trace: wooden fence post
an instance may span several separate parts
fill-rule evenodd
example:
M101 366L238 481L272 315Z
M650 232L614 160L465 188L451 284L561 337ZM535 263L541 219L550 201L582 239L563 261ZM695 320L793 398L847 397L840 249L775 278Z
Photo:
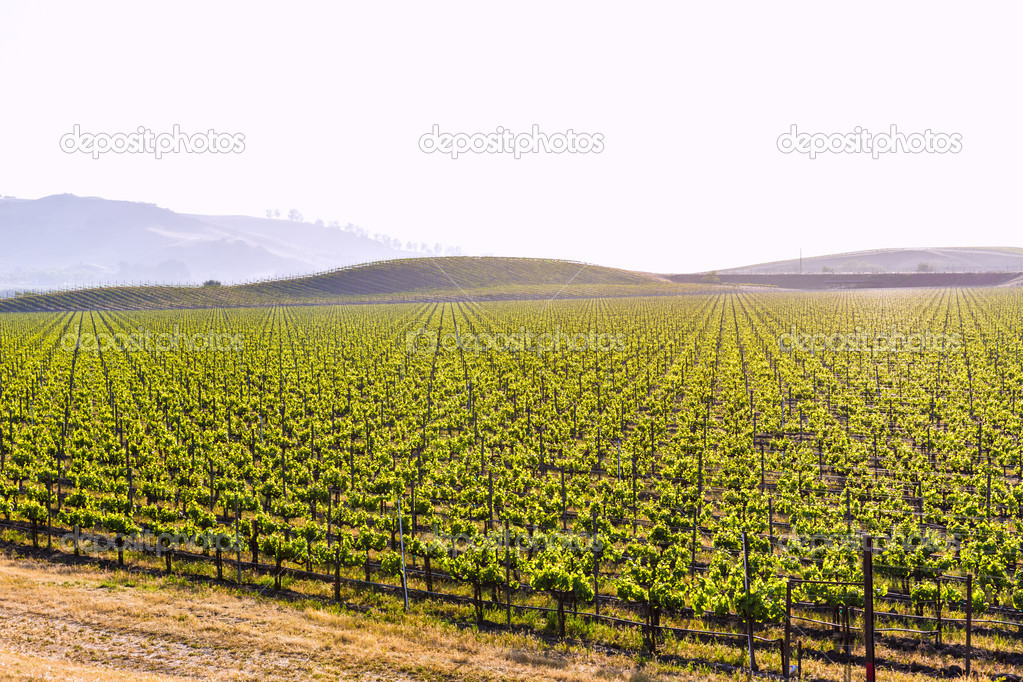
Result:
M966 599L966 634L965 641L965 674L969 677L971 670L972 646L971 640L972 630L972 612L973 578L972 574L968 574L967 578Z
M511 609L512 589L510 583L510 541L509 522L506 518L504 523L505 529L505 551L507 604L506 608L507 626L511 627Z
M748 645L748 651L750 667L751 671L756 672L758 669L755 658L754 645L753 622L752 616L748 615L745 617ZM750 592L750 580L748 554L748 543L745 528L742 532L743 563L744 575L744 586L747 599L749 598Z
M874 598L872 557L873 551L872 536L864 534L863 555L864 599L864 629L866 682L875 682L876 678L875 667L874 618L873 602Z
M791 580L786 579L786 603L785 614L784 641L782 653L782 657L783 677L787 680L790 676L791 643L791 615L792 585Z
M409 602L407 584L407 579L405 557L405 550L403 534L402 512L401 507L401 494L399 493L397 501L398 520L401 555L401 577L404 596L404 610L407 614L409 610Z

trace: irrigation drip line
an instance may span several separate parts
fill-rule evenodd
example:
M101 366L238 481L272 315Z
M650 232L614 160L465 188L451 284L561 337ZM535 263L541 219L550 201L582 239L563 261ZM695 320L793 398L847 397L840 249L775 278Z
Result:
M841 627L853 631L862 631L863 628L851 626L846 627L837 623L817 620L799 616L791 615L791 620L796 620L808 622L825 626L832 628L837 627Z
M876 633L899 632L924 635L937 636L941 634L937 631L929 631L895 628L879 628L875 627L873 631Z

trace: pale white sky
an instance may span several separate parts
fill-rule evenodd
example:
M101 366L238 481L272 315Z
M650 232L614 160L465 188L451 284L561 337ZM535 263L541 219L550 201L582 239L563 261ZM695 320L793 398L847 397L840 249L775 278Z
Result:
M1020 9L1017 3L872 2L688 3L518 2L510 3L253 3L3 3L0 15L0 194L31 198L65 192L155 203L178 211L262 215L266 207L299 208L307 218L337 219L407 240L459 245L468 252L568 258L637 269L677 273L806 255L892 246L1019 245L1022 135ZM457 160L420 152L418 138L436 123L446 132L527 131L534 122L549 134L570 129L604 134L605 151L587 155L468 155ZM960 154L830 155L815 159L778 152L775 139L793 123L809 132L883 131L894 123L904 132L939 131L963 135ZM246 148L241 155L73 155L62 153L57 142L77 123L88 132L131 132L136 129L243 132Z

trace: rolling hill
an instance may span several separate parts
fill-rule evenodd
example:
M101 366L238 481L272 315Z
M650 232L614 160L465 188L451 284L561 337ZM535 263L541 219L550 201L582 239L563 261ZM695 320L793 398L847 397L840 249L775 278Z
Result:
M233 286L160 286L106 287L26 295L0 300L0 312L26 312L80 310L119 310L228 307L301 304L373 303L456 300L467 301L677 294L706 289L705 285L672 283L644 274L563 260L487 257L444 257L393 260L347 267L311 276L259 282Z
M564 260L465 256L404 258L349 266L306 276L272 279L230 286L112 286L23 294L0 300L0 313L84 310L124 310L364 303L509 300L690 294L748 286L801 290L930 287L1023 286L1023 263L1017 269L959 272L870 272L866 273L818 272L799 274L771 273L772 263L711 273L664 275L630 271ZM993 267L993 262L1011 262L1015 249L932 249L955 252L960 261ZM892 250L860 253L881 254L887 264L906 263L919 256L921 250ZM849 253L815 259L821 262L838 261ZM991 254L991 260L984 260L984 254ZM764 268L766 272L745 272Z
M719 270L716 274L757 274L761 275L784 274L828 274L832 273L859 274L931 272L965 273L994 272L1023 272L1023 249L1011 247L940 247L936 248L917 248L883 249L842 253L763 263Z

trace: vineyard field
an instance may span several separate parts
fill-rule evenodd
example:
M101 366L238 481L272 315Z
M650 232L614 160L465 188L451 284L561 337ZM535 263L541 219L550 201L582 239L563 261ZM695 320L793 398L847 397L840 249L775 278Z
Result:
M1023 549L1023 291L1009 288L778 292L667 284L620 270L576 282L578 298L549 300L563 267L544 279L526 262L514 276L517 295L534 286L537 300L465 300L435 272L388 290L386 274L332 286L295 281L288 296L321 305L252 307L264 294L234 287L237 307L209 298L186 310L101 310L84 299L46 311L0 313L0 530L21 550L181 571L202 564L223 583L259 583L271 592L299 584L328 601L353 588L380 592L406 607L484 627L509 628L555 642L566 639L652 656L701 661L726 669L798 674L802 661L862 670L868 660L865 607L874 612L876 667L929 677L1023 671L1023 579L1016 574ZM700 640L728 643L731 653L711 662L691 652ZM491 274L465 280L467 290L486 291ZM865 535L869 536L872 588L865 588ZM378 302L406 291L420 292L408 304ZM161 307L149 300L104 308ZM6 300L5 311L31 302L28 297ZM340 296L363 296L358 305L336 304Z

